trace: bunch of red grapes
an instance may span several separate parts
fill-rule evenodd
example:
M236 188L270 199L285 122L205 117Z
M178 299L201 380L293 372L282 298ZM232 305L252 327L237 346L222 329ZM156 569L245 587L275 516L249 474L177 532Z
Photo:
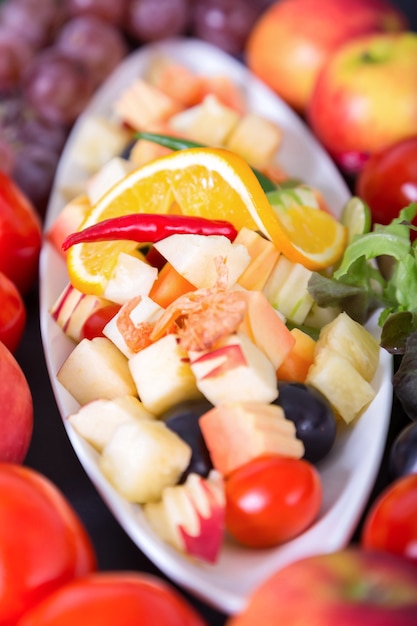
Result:
M235 56L242 54L247 36L255 20L270 2L266 0L0 0L0 168L10 175L30 198L43 217L45 211L59 157L73 123L86 106L95 90L130 51L148 42L176 36L192 36L208 41Z

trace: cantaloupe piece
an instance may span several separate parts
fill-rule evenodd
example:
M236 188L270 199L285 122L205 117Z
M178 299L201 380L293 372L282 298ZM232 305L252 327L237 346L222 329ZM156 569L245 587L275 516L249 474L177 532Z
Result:
M175 100L181 103L186 107L190 107L195 105L200 102L204 96L205 86L203 77L194 73L188 68L182 64L171 60L166 57L158 57L151 65L147 77L150 83Z
M141 78L137 78L132 82L130 86L121 93L114 103L113 108L116 115L127 125L136 130L148 130L150 126L156 122L165 121L183 108L182 105L159 89Z
M295 340L294 346L277 370L277 376L278 380L303 383L305 382L309 368L312 364L314 360L314 355L316 342L310 335L297 328L293 328L290 332Z
M180 296L191 291L195 291L196 287L180 274L175 269L168 261L158 273L158 276L150 291L149 296L152 300L162 307L165 308Z
M199 424L214 467L224 476L228 474L245 463L260 456L270 454L277 454L288 457L301 458L304 453L304 446L301 440L297 439L294 422L286 419L282 408L277 405L252 402L222 403L199 417Z
M290 353L293 348L295 343L295 339L278 313L268 301L263 293L259 291L248 291L246 295L248 300L248 309L244 320L239 330L245 332L251 340L267 357L276 369L283 363Z
M238 279L238 284L244 288L250 290L256 290L261 291L264 287L269 276L279 257L280 253L274 244L258 233L248 228L244 227L239 232L233 243L245 245L249 253L251 260L248 266L243 272Z
M206 96L208 94L213 94L226 106L236 111L240 115L246 114L247 106L246 101L243 93L237 85L228 76L222 75L211 75L203 78L203 90Z

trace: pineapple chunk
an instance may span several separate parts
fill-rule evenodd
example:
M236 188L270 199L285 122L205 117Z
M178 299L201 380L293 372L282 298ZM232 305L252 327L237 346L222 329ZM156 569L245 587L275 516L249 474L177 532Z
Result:
M370 382L373 378L376 372L379 362L380 347L378 341L367 329L343 312L338 315L334 320L323 327L320 332L319 338L316 344L316 354L329 349L342 355L349 360L357 371L366 381Z
M375 391L368 381L364 378L356 368L351 359L331 349L323 349L315 355L314 362L310 367L305 382L319 390L329 401L336 413L348 424L356 418L375 397Z
M169 120L170 127L175 134L182 135L192 140L206 145L217 146L222 146L226 143L227 138L239 120L239 116L237 112L221 103L219 99L213 94L209 94L204 98L203 102L197 105L175 115Z
M81 405L97 399L113 399L120 396L127 395L138 396L135 384L130 373L127 359L110 340L104 337L97 337L91 340L85 339L78 343L63 363L57 374L57 379L63 386L75 399Z
M68 420L76 432L92 445L97 451L101 452L110 439L115 430L120 424L134 422L139 419L154 419L154 416L144 408L140 401L135 396L125 396L112 400L105 400L101 399L90 402L82 407L75 413L69 416Z
M166 487L176 484L190 462L192 452L190 446L161 421L143 419L119 425L104 448L99 460L100 469L117 491L129 501L139 503L158 501Z

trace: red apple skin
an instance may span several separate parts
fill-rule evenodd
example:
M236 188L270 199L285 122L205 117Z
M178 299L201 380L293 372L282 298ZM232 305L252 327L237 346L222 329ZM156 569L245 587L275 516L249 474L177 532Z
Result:
M407 137L417 134L417 32L369 35L344 44L325 65L316 83L307 112L307 119L314 133L340 167L349 173L358 173L371 154Z
M245 609L239 614L230 618L225 626L252 626L257 623L266 626L343 626L417 626L417 567L405 559L386 552L371 552L352 547L330 554L307 557L285 567L273 575L253 593Z
M356 37L369 33L402 31L409 27L405 15L388 0L298 0L280 0L271 5L262 15L255 24L248 39L245 51L246 62L250 69L257 75L290 105L301 113L305 111L310 100L313 87L319 72L327 60L340 45Z
M20 366L9 350L0 341L0 462L22 463L26 456L31 440L33 428L33 402L31 392L26 378Z

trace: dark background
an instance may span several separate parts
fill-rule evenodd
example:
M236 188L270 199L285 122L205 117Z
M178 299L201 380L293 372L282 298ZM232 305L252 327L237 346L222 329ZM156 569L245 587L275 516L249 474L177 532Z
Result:
M38 303L38 294L36 289L27 299L28 321L24 337L16 356L26 375L32 390L35 413L35 423L32 443L25 463L43 473L58 486L78 513L91 537L97 554L100 570L136 570L154 573L164 578L163 574L157 570L139 550L120 527L97 493L84 471L71 447L62 423L51 388L45 364L39 326ZM370 502L387 483L386 466L386 454L395 435L407 421L398 403L394 401L391 424L386 451L379 475ZM183 595L189 599L202 613L211 626L222 626L226 617L182 591ZM417 0L402 0L394 3L408 15L412 31L417 29ZM360 525L353 539L354 542L359 535ZM345 0L348 11L349 2Z

